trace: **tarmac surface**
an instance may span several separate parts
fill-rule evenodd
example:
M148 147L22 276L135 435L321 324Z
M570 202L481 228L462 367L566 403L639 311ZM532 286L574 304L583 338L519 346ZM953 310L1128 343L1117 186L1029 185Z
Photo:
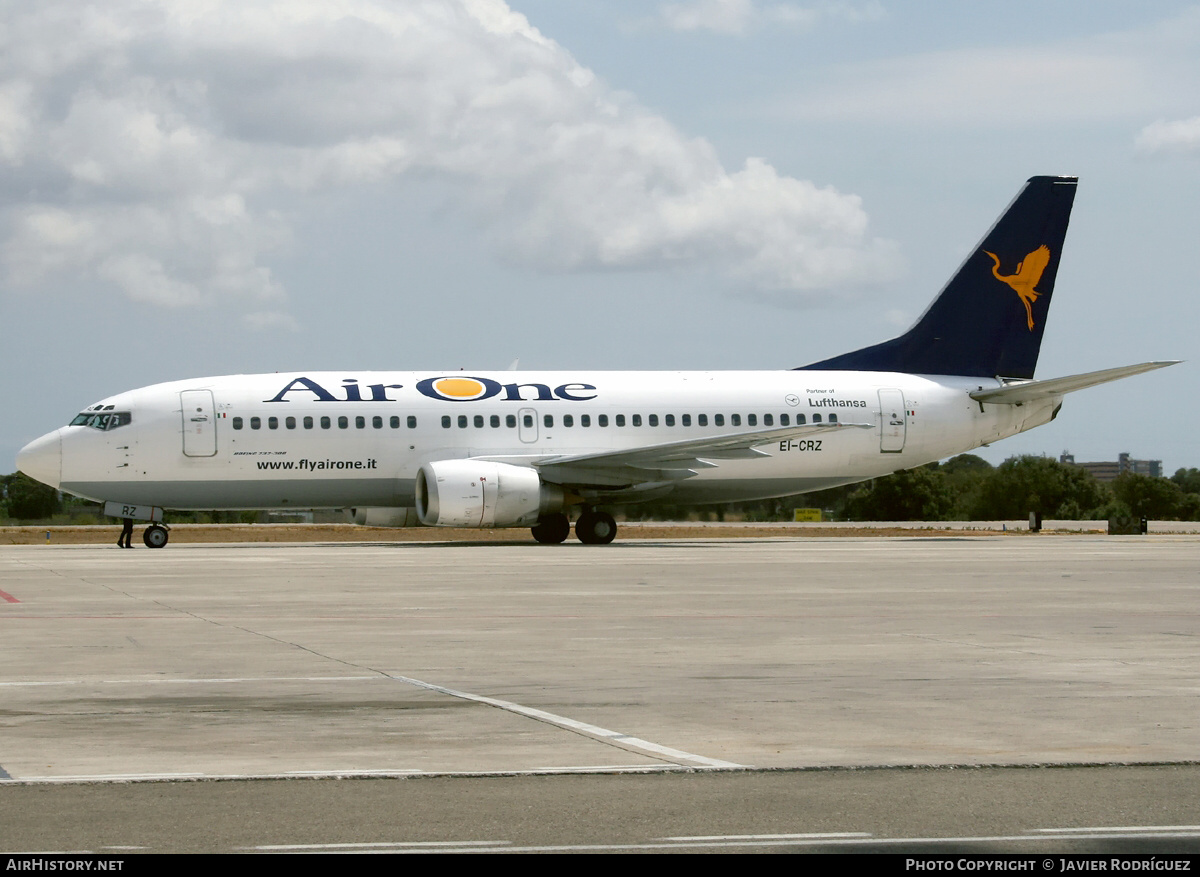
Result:
M499 543L181 544L158 551L79 545L0 545L0 815L64 812L101 792L82 783L170 779L363 778L461 778L460 790L501 781L532 809L548 787L522 786L530 776L568 783L649 783L637 798L665 794L668 811L683 770L761 786L763 776L830 777L794 769L937 766L939 772L901 771L902 776L953 777L944 767L1142 764L1170 767L1095 768L1076 802L1139 772L1145 802L1093 815L1136 827L1171 826L1175 843L1200 838L1200 709L1199 536L1005 536L647 539L602 546ZM0 849L96 847L98 835L69 840L71 820L28 820L28 836L11 834L20 821L5 817ZM855 770L846 795L879 797L895 772ZM251 849L252 842L188 846L198 835L175 822L177 838L154 849ZM799 812L765 789L764 820ZM121 800L200 794L172 793L124 792ZM1082 804L1060 824L1087 824ZM696 816L710 832L712 811L696 804ZM975 825L970 837L1010 837ZM297 783L274 783L280 795L293 794ZM919 793L900 783L901 800ZM919 825L894 829L911 838Z

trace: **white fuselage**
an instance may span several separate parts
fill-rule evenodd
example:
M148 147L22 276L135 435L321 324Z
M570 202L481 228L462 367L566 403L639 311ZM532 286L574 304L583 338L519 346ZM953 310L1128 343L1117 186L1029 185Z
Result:
M881 373L796 370L727 372L508 372L465 375L411 372L313 372L215 377L164 383L116 395L89 407L88 413L128 413L125 423L104 430L85 423L64 427L38 441L42 479L88 499L181 509L412 507L417 468L432 461L479 458L526 466L552 458L623 449L807 423L867 424L871 426L759 445L759 457L726 460L645 494L686 502L737 501L788 495L859 481L944 458L1050 421L1060 398L1023 405L979 404L967 393L1002 385L997 380ZM60 457L58 479L45 478L52 443ZM613 500L636 500L639 495L612 493Z

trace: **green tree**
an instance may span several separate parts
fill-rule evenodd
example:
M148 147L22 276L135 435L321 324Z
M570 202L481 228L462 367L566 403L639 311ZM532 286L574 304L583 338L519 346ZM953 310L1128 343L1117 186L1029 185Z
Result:
M1177 483L1170 479L1137 474L1132 472L1123 472L1112 483L1113 493L1116 499L1126 505L1134 517L1158 520L1175 520L1179 518L1184 498L1184 492Z
M1093 517L1112 497L1111 491L1085 470L1043 457L1023 456L1006 460L982 483L970 509L970 517L977 520L1024 519L1032 512L1040 513L1046 518L1080 519Z
M1180 468L1174 474L1170 480L1180 487L1183 492L1187 493L1200 494L1200 469L1194 468Z
M847 507L848 517L852 520L891 520L896 521L927 520L944 520L953 507L953 499L944 474L934 468L921 467L914 469L900 471L886 477L874 479L867 488L861 489L850 497Z
M984 459L972 454L961 454L943 463L937 469L947 477L947 483L953 498L953 508L950 517L957 519L968 519L982 485L993 473L994 467Z
M48 518L60 510L61 504L55 489L30 478L23 473L17 472L3 478L5 496L8 516L18 520L31 520Z
M957 476L966 474L981 475L985 476L993 471L994 467L984 459L974 454L960 454L939 465L937 469L949 476Z

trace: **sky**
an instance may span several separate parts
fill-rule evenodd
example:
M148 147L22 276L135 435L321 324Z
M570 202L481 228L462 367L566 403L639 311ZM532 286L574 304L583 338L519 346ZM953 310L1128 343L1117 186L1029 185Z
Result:
M911 325L1030 175L1072 174L1081 177L1036 377L1049 378L1149 360L1187 359L1176 367L1070 395L1056 422L978 452L993 463L1023 452L1109 461L1122 451L1175 468L1200 465L1196 359L1200 303L1200 5L1161 0L1066 2L775 2L771 0L112 0L98 2L0 0L0 390L10 402L0 424L0 472L13 470L16 450L106 395L162 381L209 375L299 370L526 369L789 369L892 337Z

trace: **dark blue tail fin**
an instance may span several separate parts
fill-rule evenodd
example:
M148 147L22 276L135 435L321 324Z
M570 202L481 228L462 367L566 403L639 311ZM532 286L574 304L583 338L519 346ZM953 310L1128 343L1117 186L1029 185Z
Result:
M918 374L1033 378L1078 178L1041 176L1032 178L909 332L891 340L803 367L808 369L882 371Z

